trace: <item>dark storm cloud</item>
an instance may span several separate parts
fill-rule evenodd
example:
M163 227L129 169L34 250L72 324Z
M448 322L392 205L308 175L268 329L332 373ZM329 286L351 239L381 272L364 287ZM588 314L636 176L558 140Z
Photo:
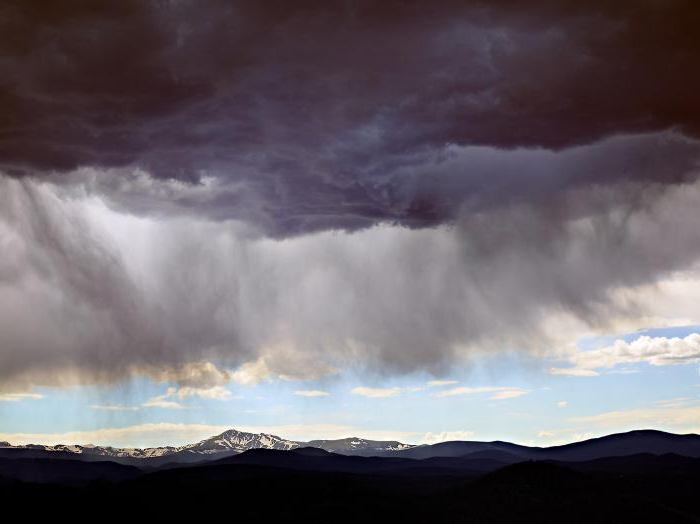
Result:
M0 14L0 168L15 176L43 174L60 179L60 173L83 167L142 169L157 179L175 179L195 184L209 175L230 189L214 196L181 204L213 218L241 218L276 236L339 228L355 229L386 221L417 227L454 220L464 202L502 202L528 186L533 195L575 185L641 178L648 182L680 182L695 175L687 165L657 169L633 159L601 177L583 169L515 181L500 177L497 169L461 165L450 160L451 147L478 146L561 149L597 141L608 136L670 130L690 136L700 133L699 7L692 1L590 2L347 2L4 2ZM654 146L643 157L658 165ZM164 202L142 202L144 213ZM676 163L690 158L686 144Z
M0 387L20 389L39 384L120 380L138 373L192 387L220 385L236 375L231 370L246 362L249 374L310 378L355 366L381 372L442 371L479 352L508 349L547 351L572 334L557 324L614 329L620 319L636 318L635 289L692 266L700 255L700 67L700 10L695 2L439 2L180 2L3 2L0 15Z

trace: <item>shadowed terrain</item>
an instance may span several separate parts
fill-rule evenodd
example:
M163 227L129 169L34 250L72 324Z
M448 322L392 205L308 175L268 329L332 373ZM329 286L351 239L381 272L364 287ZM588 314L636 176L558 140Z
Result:
M71 514L74 519L92 520L108 512L111 517L191 518L195 520L228 516L247 521L356 522L699 522L700 510L696 502L700 476L700 458L696 456L697 435L675 435L656 432L633 432L552 448L529 448L502 442L489 443L494 447L473 452L481 443L456 442L403 450L404 455L434 449L436 456L419 459L408 456L357 456L334 453L319 448L303 447L290 450L252 449L239 454L192 464L170 464L155 468L145 459L140 468L104 461L72 459L63 454L53 458L28 457L28 451L5 449L0 462L0 483L3 503L32 518ZM445 449L473 449L462 456L444 456ZM676 442L676 453L667 452L672 442ZM535 461L528 454L539 454Z

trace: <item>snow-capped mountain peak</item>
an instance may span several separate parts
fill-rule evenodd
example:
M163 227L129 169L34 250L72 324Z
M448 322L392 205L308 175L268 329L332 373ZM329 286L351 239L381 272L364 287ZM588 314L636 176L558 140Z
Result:
M300 443L283 439L275 435L262 433L258 434L240 431L234 429L230 429L220 434L201 441L200 442L182 447L182 451L187 451L191 453L207 454L211 454L223 452L234 452L239 453L251 449L261 448L270 449L287 450L299 447Z
M254 449L290 450L302 447L315 447L331 452L352 455L374 455L411 448L413 446L394 441L375 441L355 437L333 440L315 440L304 442L288 440L272 434L248 432L230 429L219 434L192 444L180 446L169 446L145 448L119 448L89 444L81 445L41 445L31 444L20 446L14 446L8 443L0 442L0 448L20 449L40 453L47 452L79 455L88 460L101 460L108 459L131 463L135 460L144 459L157 459L161 462L189 462L219 458Z

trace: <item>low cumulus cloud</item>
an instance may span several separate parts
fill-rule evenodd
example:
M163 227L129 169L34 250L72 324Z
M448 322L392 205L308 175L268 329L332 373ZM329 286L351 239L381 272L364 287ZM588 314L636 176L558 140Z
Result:
M700 334L694 333L683 338L675 337L659 337L641 336L630 342L621 339L616 341L611 345L597 349L579 352L572 356L571 360L574 366L570 368L551 368L550 372L554 374L565 374L585 376L594 376L599 374L599 370L613 368L618 365L642 363L658 366L693 363L700 362Z

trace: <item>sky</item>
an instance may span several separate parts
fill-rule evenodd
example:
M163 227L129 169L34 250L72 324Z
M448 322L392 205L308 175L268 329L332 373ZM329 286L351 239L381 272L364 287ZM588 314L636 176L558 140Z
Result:
M682 433L700 432L700 59L700 8L692 1L553 2L273 1L75 2L4 1L0 9L0 440L16 443L88 443L127 446L181 445L233 428L302 440L354 436L417 443L472 439L551 445L629 429L653 428Z

